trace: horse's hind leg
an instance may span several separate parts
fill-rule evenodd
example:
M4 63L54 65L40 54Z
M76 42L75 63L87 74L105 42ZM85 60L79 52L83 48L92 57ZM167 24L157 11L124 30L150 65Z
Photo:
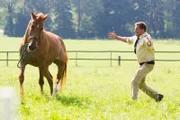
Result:
M60 85L60 92L62 90L62 86L63 82L62 84L63 80L62 82L63 79L63 75L65 71L66 64L63 62L59 60L55 60L54 63L57 65L58 69L57 78L55 87L54 92L54 94L56 94L58 89L58 85L60 81L61 82Z

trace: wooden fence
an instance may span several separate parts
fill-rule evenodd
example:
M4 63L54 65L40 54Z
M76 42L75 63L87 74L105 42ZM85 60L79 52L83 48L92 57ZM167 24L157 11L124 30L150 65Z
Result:
M121 56L121 54L133 54L133 52L131 51L86 51L76 50L72 50L70 51L66 51L68 52L69 60L71 61L75 61L75 66L78 66L78 61L109 61L110 66L112 66L112 62L116 60L119 66L121 65L121 61L136 61L136 58L131 57L127 57L127 58ZM9 65L9 62L14 61L19 61L19 52L17 51L0 51L0 61L5 61L7 66ZM163 54L168 56L174 54L176 54L175 57L171 57L168 59L161 58L156 59L156 61L171 62L180 62L180 51L155 51L155 53L163 53ZM101 57L100 53L101 54L106 54L105 56ZM97 54L94 56L92 55ZM87 55L88 53L88 57ZM176 57L177 56L179 57Z

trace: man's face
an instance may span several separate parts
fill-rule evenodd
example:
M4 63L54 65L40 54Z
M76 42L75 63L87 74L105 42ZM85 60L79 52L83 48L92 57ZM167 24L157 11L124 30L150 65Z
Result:
M144 29L140 29L139 25L135 25L135 27L134 31L137 37L138 36L139 37L141 35L145 32Z

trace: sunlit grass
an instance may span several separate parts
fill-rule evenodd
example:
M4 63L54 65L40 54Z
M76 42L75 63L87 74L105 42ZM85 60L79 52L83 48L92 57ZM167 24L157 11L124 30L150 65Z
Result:
M136 69L137 65L131 64L126 62L120 67L69 67L68 72L67 84L63 92L52 98L51 99L49 87L47 81L45 80L44 90L45 94L43 95L40 94L40 88L38 84L38 69L30 66L26 69L24 86L25 90L25 96L23 101L19 108L18 114L20 115L23 120L40 119L52 120L54 119L58 120L65 119L107 119L107 120L112 119L131 119L135 120L144 119L150 120L153 119L178 119L180 113L179 94L180 90L178 81L180 77L179 73L180 69L179 64L172 65L170 69L169 66L157 65L154 71L148 76L147 81L148 85L149 85L161 93L165 95L165 97L161 103L157 103L146 95L140 91L138 101L131 101L130 96L130 82L133 75ZM1 73L1 79L0 86L12 86L19 94L18 72L18 68L10 68L0 69ZM53 76L55 76L56 72L55 66L52 66L51 69ZM131 70L129 70L128 66L131 66Z

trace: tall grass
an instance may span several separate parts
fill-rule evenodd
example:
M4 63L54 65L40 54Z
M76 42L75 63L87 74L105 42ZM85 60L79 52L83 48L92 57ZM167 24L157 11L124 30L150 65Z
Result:
M47 81L45 78L44 91L44 95L40 95L40 88L38 82L39 76L37 67L27 66L25 73L24 90L25 88L25 96L18 109L16 114L18 114L20 119L25 120L97 120L171 120L180 120L180 100L179 96L180 90L180 73L179 75L180 67L180 62L156 62L155 69L147 76L147 84L165 96L163 100L159 103L156 102L141 91L139 93L139 97L137 101L132 101L130 98L130 85L131 79L139 65L135 62L122 62L121 66L117 66L109 67L109 65L99 65L96 63L90 62L88 65L79 63L80 67L75 67L73 62L69 61L67 80L66 86L63 92L52 98L51 99L49 86ZM131 50L134 48L118 41L110 40L81 41L75 40L66 40L65 43L68 50ZM12 86L15 90L19 98L19 83L18 78L19 70L16 66L17 62L12 62L9 67L6 67L5 63L1 62L0 65L0 86ZM164 40L162 41L155 41L156 50L180 50L180 41L168 41ZM18 49L19 42L20 38L1 38L7 41L2 41L3 44L0 44L0 50L14 50ZM50 70L55 79L57 69L55 65L51 65ZM169 58L169 55L163 55L163 57ZM155 57L161 57L158 53Z

